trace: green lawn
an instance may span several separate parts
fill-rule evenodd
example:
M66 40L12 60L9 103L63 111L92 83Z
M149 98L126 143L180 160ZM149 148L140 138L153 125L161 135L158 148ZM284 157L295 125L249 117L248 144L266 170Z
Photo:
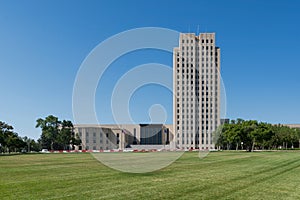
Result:
M116 171L101 164L89 153L73 154L41 154L6 156L0 156L0 199L300 199L300 152L256 152L252 153L240 152L218 152L210 153L205 159L199 159L197 152L187 152L181 158L166 168L155 172L143 174L133 174Z

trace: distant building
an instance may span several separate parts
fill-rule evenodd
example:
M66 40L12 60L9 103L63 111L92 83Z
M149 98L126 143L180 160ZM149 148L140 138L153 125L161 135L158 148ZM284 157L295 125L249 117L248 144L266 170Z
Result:
M300 129L300 124L284 124L282 125L287 126L291 128L296 128Z
M174 48L173 53L173 93L173 129L175 136L175 147L182 149L214 149L215 145L212 138L212 133L220 124L220 48L216 46L215 33L202 33L198 36L192 33L180 33L179 46Z
M230 120L231 119L226 118L224 119L220 119L220 123L221 125L225 124L229 124Z
M127 124L121 125L74 125L74 130L75 134L78 134L82 141L82 146L81 144L80 149L85 150L105 150L118 149L122 150L128 148L132 145L165 145L170 143L173 138L172 131L172 125L154 124L139 124L135 125Z

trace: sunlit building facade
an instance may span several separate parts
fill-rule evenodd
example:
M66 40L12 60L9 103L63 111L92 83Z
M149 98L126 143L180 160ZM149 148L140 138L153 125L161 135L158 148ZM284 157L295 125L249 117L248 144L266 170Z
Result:
M168 145L173 138L172 131L173 125L153 124L127 124L117 125L113 124L93 125L81 125L77 124L79 125L74 125L74 133L78 135L82 141L82 143L80 146L80 150L109 150L116 149L123 150L132 146L137 145Z
M198 36L192 33L180 33L179 46L173 49L173 93L173 131L175 135L175 139L174 143L176 148L183 149L214 149L213 132L220 125L220 48L216 46L215 33L202 33Z

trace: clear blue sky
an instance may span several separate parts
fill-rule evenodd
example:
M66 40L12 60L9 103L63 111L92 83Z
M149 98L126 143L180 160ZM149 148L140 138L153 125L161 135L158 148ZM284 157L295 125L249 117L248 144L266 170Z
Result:
M1 88L0 99L0 119L14 126L16 131L22 136L26 135L38 139L41 130L34 128L36 119L51 114L55 115L62 119L72 119L72 96L73 84L78 70L82 62L87 55L97 44L111 36L125 30L140 27L153 26L169 28L182 32L196 32L199 24L201 32L217 32L217 45L221 47L222 59L222 74L227 94L227 117L234 118L255 119L272 123L300 123L300 108L299 104L300 94L300 37L300 2L295 0L285 1L238 0L174 1L163 0L145 1L122 1L116 0L98 1L34 0L22 1L0 0L0 82ZM104 79L99 83L96 98L97 113L100 123L113 123L110 107L110 91L120 76L131 68L139 64L154 62L172 65L172 55L168 53L150 50L134 52L122 57L115 62L108 71ZM154 85L150 85L137 91L133 96L130 105L133 118L137 122L148 122L148 107L155 103L163 104L167 111L168 117L167 122L172 124L172 94L164 88Z

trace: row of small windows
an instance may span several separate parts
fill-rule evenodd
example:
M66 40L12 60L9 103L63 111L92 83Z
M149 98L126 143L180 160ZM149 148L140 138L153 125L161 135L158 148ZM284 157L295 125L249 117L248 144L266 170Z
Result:
M219 111L217 109L213 110L215 111L214 114L212 110L210 110L210 114L206 108L206 112L204 112L203 108L201 113L202 115L202 119L204 119L204 116L206 116L205 120L206 119L213 119L213 116L215 116L215 118L218 118L218 114L215 114ZM177 119L180 119L180 116L181 116L182 120L183 119L189 119L189 115L188 115L189 113L187 112L186 118L183 116L185 116L183 111L181 115L178 114L181 114L179 113L177 113ZM196 116L198 116L199 112L199 110L195 110ZM191 115L191 119L195 116ZM191 111L191 114L193 114L193 111ZM177 125L179 123L178 121ZM206 115L204 115L205 113Z
M193 62L194 61L193 57L189 59L187 56L186 62L190 61ZM214 60L212 56L210 60L207 58L206 62L207 60L207 62L211 61L212 63ZM218 66L218 58L215 58L216 66ZM199 57L197 57L196 60L198 63L200 61ZM202 59L203 63L205 61L203 57ZM177 62L180 62L178 57ZM199 65L197 62L197 67L199 67Z
M182 98L180 99L184 102L186 99L186 101L190 101L193 102L194 99L193 98L189 99L189 98L184 99L186 98ZM177 97L177 102L178 102L181 100L178 98ZM204 101L204 98L202 98L202 101ZM212 101L212 98L209 99ZM217 98L214 99L217 101ZM195 99L198 100L200 99ZM194 104L190 104L192 105ZM188 104L187 103L187 105L188 105Z
M204 73L205 66L207 67L212 66L210 67L216 66L212 63L205 63L207 64L202 63L202 73ZM191 66L189 66L189 64L187 64L186 67L187 70L191 67L191 73L195 72L193 71L194 69L193 65L191 63ZM178 63L177 66L177 72L179 72L180 66ZM197 67L195 70L196 75L198 72L199 74L199 70ZM182 69L184 69L185 67L184 63L183 65L182 63L181 67L182 65ZM211 73L213 73L213 69L211 67L210 69ZM218 73L218 69L216 67L215 72L216 73ZM209 69L206 69L206 71L207 73Z
M202 81L202 85L206 84L207 85L210 83L212 85L213 84L213 80L212 80L209 82L207 79L206 81ZM195 84L198 85L199 83L198 79L197 81L196 79ZM182 79L182 85L186 84L185 83L184 79L183 81ZM177 79L177 85L181 84L180 83ZM218 83L218 82L216 79L215 82L216 86ZM192 81L189 83L193 84L195 82ZM189 84L188 80L186 83Z
M194 75L190 75L188 71L187 70L187 75L184 75L185 71L184 73L184 70L182 70L182 78L183 80L186 76L186 79L193 79L194 77ZM218 80L218 76L216 73L215 75L211 74L210 75L209 74L203 75L201 77L203 80L206 76L206 80L207 79L210 77L212 80L214 75L216 80L217 78ZM196 80L200 78L199 77L198 75L196 76L195 77ZM177 77L178 81L180 78L178 75Z
M184 40L183 38L182 43L186 43L184 42L188 43L190 42L189 41L191 42L189 43L194 43L192 42L195 40Z
M213 50L214 50L215 47L214 46L210 46L210 49L209 46L204 47L206 46L202 46L202 50L210 50L208 49ZM190 49L189 48L189 46L186 46L186 50L193 50L194 50L193 46L190 46ZM180 49L185 50L185 46L181 46L183 47ZM199 50L200 50L199 46L198 45L196 49ZM180 56L179 55L179 53L178 51L176 55ZM215 52L216 54L217 56L217 52Z
M211 107L213 107L213 105L211 102L210 104L206 103L207 104L202 103L201 107L202 105L202 108L210 106ZM188 104L182 104L182 108L186 107L190 107L188 106L190 105L192 108L194 104L192 103L190 104L186 103ZM177 108L181 107L179 106L181 105L177 103ZM218 107L217 103L216 105L215 103L215 107ZM193 110L190 111L193 112ZM198 105L197 103L196 105ZM188 110L187 111L188 113Z
M207 95L205 96L214 95L214 93L217 97L218 93L217 91L213 92L215 91L207 92L209 91L205 92L201 92L201 95L203 96ZM186 91L182 91L182 95L188 94L186 95L191 94L192 95L196 94L197 97L200 93L199 91L196 91L195 94L192 90L192 92ZM179 94L180 90L177 91L178 96L181 95Z
M189 129L189 126L185 126L188 128L186 129L185 130L183 125L182 130L179 125L178 125L176 129L177 129L177 137L179 137L179 132L181 131L183 135L185 132L196 131L200 131L199 128L199 126L196 127L196 130L192 129L194 128ZM209 127L210 126L206 125L207 126L202 125L201 127L201 131L204 132L210 132L215 130L217 126L217 122L216 125L214 129L213 130L213 126L210 127L211 129L210 130L208 129ZM204 135L202 132L202 137L204 137ZM196 136L197 137L200 137L198 136L197 135L196 133ZM188 134L187 132L186 134Z
M213 110L216 114L217 112L217 108L213 109L204 109L200 110L203 111L200 113L213 113ZM186 110L182 109L182 115L183 113L182 118L185 118L184 115L185 117L184 112L185 113L184 111ZM196 110L196 113L199 113L199 110ZM189 114L188 110L187 108L186 113L188 114L188 112ZM189 116L187 115L186 118L187 118L189 118ZM193 115L191 115L191 118L193 118ZM193 113L193 111L190 112ZM204 112L205 111L207 112ZM217 115L216 116L217 118Z
M204 72L205 66L208 68L210 65L211 67L216 66L212 63L205 63L207 64L202 63L202 72ZM187 69L191 68L191 72L193 73L193 69L195 69L196 74L197 73L199 72L199 68L198 70L199 64L198 66L196 69L192 66L194 65L189 66L187 63L186 68ZM180 66L178 63L177 65L177 70L181 69L180 68ZM181 65L182 67L183 70L185 67L185 65L184 64ZM215 72L218 73L218 69L216 67ZM210 67L211 71L212 73L213 71L212 67L211 69ZM207 70L209 69L205 69Z
M206 43L210 43L208 42L213 43L213 39L208 40L210 39L208 39L204 40L206 39L202 39L201 42L202 44ZM191 42L192 44L194 40L191 40L185 39L187 40L182 39L182 43L186 43L184 42L189 43L190 40L190 44Z
M212 118L214 116L211 114L209 115L207 114L205 115L206 119ZM177 115L177 119L180 119L180 115ZM204 115L201 115L202 119L204 119ZM215 117L217 118L218 115L216 113ZM193 121L191 121L191 124L193 124ZM217 124L217 121L216 122ZM207 121L207 123L208 123L208 122ZM177 124L178 124L178 123L177 122Z
M218 94L218 92L217 91L205 92L204 93L202 90L201 95L204 100L205 97L209 97L214 95L217 96ZM194 91L189 91L189 90L187 91L183 91L181 92L183 96L184 95L189 95L190 93L191 97L193 97L194 94L198 97L200 93L199 91L193 92ZM178 98L180 95L180 91L178 88L177 93Z
M215 70L211 69L209 69L211 70L207 69L204 71L204 69L202 69L202 74L204 74L204 72L209 73L209 72L213 73L214 71L217 75L218 74L218 70L216 68ZM186 70L183 68L181 69L182 73L186 73L184 72L188 73L192 73L190 74L194 73L194 70L192 69L188 70L190 69L188 67ZM195 74L197 75L196 78L199 78L199 76L196 72ZM181 72L179 71L181 70L177 69L177 73ZM203 78L203 75L202 76Z
M103 142L103 140L101 138L99 142L102 144ZM89 143L89 141L90 140L86 139L86 143ZM93 140L93 143L97 143L97 141L95 140ZM106 140L106 144L108 144L109 143L107 139Z
M186 138L184 137L189 138L193 138L194 136L194 135L192 132L189 136L189 133L184 134L183 132L181 135L182 138ZM210 133L206 133L202 132L201 136L202 138L207 137L205 138L211 137L212 139L212 134ZM200 136L199 133L196 133L195 135L195 139L199 139ZM180 138L180 134L178 132L177 134L177 138Z
M193 124L190 124L191 126L188 126L189 124L183 124L182 125L181 129L179 124L177 124L177 131L179 135L179 132L183 132L181 133L192 131L200 131L199 125L197 123L194 130L193 128L194 128ZM216 128L217 124L215 124L216 126L213 126L210 124L205 124L207 125L203 124L202 123L201 130L201 131L206 132L214 131ZM183 125L187 125L185 126ZM210 125L212 126L208 126Z
M202 63L201 67L202 66L203 69L205 66L207 67L211 66L209 67L216 67L219 65L216 63L210 62L212 63L204 63L206 64ZM187 68L191 67L193 70L194 68L193 64L188 65L190 64L188 63L185 65L183 62L181 66L182 66L183 69L186 65ZM199 66L198 62L196 65L196 69L195 70L197 71L199 67ZM180 64L177 64L177 68L180 68ZM216 70L218 70L217 68Z
M202 86L202 91L206 91L204 90L208 91L209 89L212 90L213 90L213 86L210 87L210 89L207 85L206 87ZM189 90L189 89L193 90L195 88L192 86L189 87L189 86L184 87L186 86L182 86L182 90L186 90L184 89ZM199 90L199 87L197 86L196 85L195 90ZM177 86L177 90L180 90L180 88L181 87ZM218 88L219 87L215 86L215 90L218 90Z
M196 144L199 144L200 139L199 135L198 137L196 136L194 137L181 137L181 140L185 140L185 139L188 140L190 139L193 144L193 142L194 140ZM204 139L207 141L209 141L209 138L211 139L210 140L212 145L212 135L211 137L202 137L201 140L203 145L204 143ZM180 139L180 137L177 137L177 141L179 141Z
M213 101L213 98L211 96L210 98L206 97L207 98L202 97L201 99L203 103L205 99L207 103L210 99L210 103L211 102ZM180 99L182 100L183 103L185 100L185 98ZM217 103L218 99L218 98L216 98L214 99ZM190 101L193 102L193 98L191 98ZM200 101L200 99L196 98L197 101ZM186 100L187 101L189 101L188 97ZM179 100L176 101L179 102Z
M195 93L196 97L199 97L199 93L200 94L197 90L194 94L194 92L189 92L191 93L187 92L182 91L182 95L184 96L185 95L189 95L193 96ZM211 95L212 97L215 93L216 97L218 94L218 92L213 93L215 92L207 93L209 92L203 93L204 92L201 93L204 98L206 94L206 96L207 96ZM178 98L180 95L180 94L178 91L177 94Z
M190 126L182 126L181 130L179 126L177 126L177 130L179 131L182 130L182 134L186 131L192 130L190 131L192 131L194 127L192 126L188 127ZM208 124L204 125L201 126L201 131L204 131L215 130L214 127L215 126L208 126ZM200 130L198 126L196 129L196 130Z
M207 50L206 54L203 52L202 53L202 57L206 56L205 55L208 57L213 57L214 53L212 52L211 51L209 55L209 53ZM192 55L193 57L194 53L192 50L191 52L187 51L182 51L182 55ZM197 53L194 55L200 56L199 52L195 52ZM217 53L215 52L216 57L217 55Z
M204 40L205 39L202 39L202 43L205 43L205 40L207 44L208 42L209 44L209 40L208 39ZM211 39L210 42L213 43L213 39Z
M212 120L211 123L208 122L210 121L206 121L206 126L208 127L208 123L209 124L212 124L213 122ZM187 126L188 125L189 123L188 122L187 120L185 124L183 120L182 122L182 125L186 124ZM177 125L180 125L180 121L178 119L177 121ZM202 127L204 127L205 124L204 123L205 121L202 121ZM192 123L190 123L191 125L193 125L193 120L189 121ZM188 129L190 128L188 126L185 128ZM183 131L184 130L184 126L182 126ZM193 128L193 126L190 127L192 130ZM214 126L211 126L211 130L213 127ZM217 121L215 121L216 125L217 123ZM208 117L207 119L209 119ZM203 129L205 128L201 128Z
M202 62L206 61L209 62L209 61L213 62L215 59L216 65L218 61L218 60L217 56L214 60L214 57L211 57L207 56L205 61L204 57L203 56L201 60ZM192 57L189 59L189 57L186 57L186 62L190 61L193 62L194 62L194 58ZM195 61L199 62L200 61L199 57L196 57ZM180 62L179 59L180 58L177 58L177 62ZM184 52L182 55L184 56ZM188 56L189 56L188 52L187 55ZM192 56L194 55L190 55ZM183 60L182 62L184 62ZM197 66L199 66L198 64Z
M85 136L86 134L86 137L89 137L89 132L86 132ZM108 138L109 137L109 133L106 133L106 137ZM96 133L94 131L93 136L94 137L96 137ZM100 133L100 137L103 137L103 133ZM82 134L80 131L79 136L82 136Z
M187 52L189 51L186 52L182 51L182 56L187 55L188 56L189 55L193 56L194 54L194 52ZM213 52L211 52L210 56L209 56L208 52L206 52L206 56L208 57L213 57ZM204 57L205 55L203 51L202 53L202 57ZM199 53L196 53L197 56L199 56Z
M208 119L209 117L212 118L214 113L218 113L216 112L218 111L217 108L219 106L217 106L212 110L211 108L209 113L208 110L209 109L202 109L201 115L202 113L202 118L204 118L204 114L206 114L206 118ZM181 118L179 117L181 116L183 120L185 115L184 109L182 109L182 111L183 112L178 112L177 115L177 119ZM197 117L200 112L200 110L196 109L195 112L195 113ZM193 118L194 110L192 109L190 110L191 114L191 118ZM186 117L188 120L189 109L186 109L186 113L187 113ZM219 115L215 114L216 119L217 117ZM183 115L178 115L181 113ZM203 111L206 110L206 112ZM209 114L211 115L208 115Z
M214 61L212 56L211 59L205 60L209 63L206 63L206 67L207 66L210 64L211 67L217 66L216 67L218 66L218 61L216 57L215 62L212 61ZM196 69L199 68L199 63L196 63ZM195 59L197 60L195 61L199 62L200 61L199 57ZM190 62L193 62L193 58L189 59L192 61ZM202 67L204 67L204 62L203 64L202 62ZM203 57L202 60L203 62L205 61ZM187 62L189 61L187 58ZM190 67L193 67L193 65L191 64L192 66ZM179 67L179 65L176 66ZM209 62L210 61L212 62Z

